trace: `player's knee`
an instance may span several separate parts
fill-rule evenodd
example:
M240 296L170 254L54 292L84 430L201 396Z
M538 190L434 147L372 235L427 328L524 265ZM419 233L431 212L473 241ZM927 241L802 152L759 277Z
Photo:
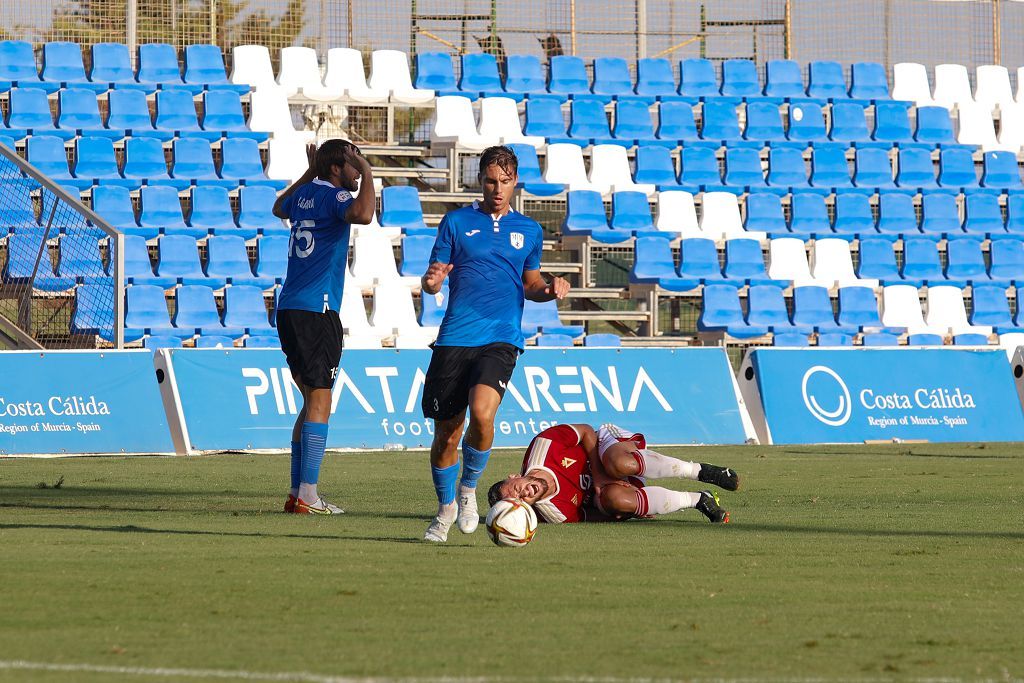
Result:
M458 443L462 437L462 431L463 419L453 420L435 421L435 438L440 442L452 447L457 447Z
M637 510L637 505L636 490L631 487L616 485L609 485L603 487L600 494L600 501L602 509L608 514L625 517L635 514Z
M609 476L616 479L624 479L630 476L635 476L639 474L639 465L633 455L628 453L605 453L602 463Z

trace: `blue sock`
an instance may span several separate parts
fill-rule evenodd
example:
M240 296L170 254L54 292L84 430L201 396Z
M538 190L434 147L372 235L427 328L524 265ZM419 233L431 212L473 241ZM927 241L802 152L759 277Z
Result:
M301 442L291 441L291 489L296 489L299 487L300 479L301 457Z
M478 450L470 446L463 440L462 448L463 458L463 469L460 482L461 486L469 488L476 488L478 481L488 462L491 453L490 449L483 451Z
M431 471L433 482L439 502L443 505L447 505L453 503L456 497L456 485L458 477L458 463L445 468L440 468L431 466Z
M300 473L300 482L307 484L317 484L321 465L326 446L328 427L328 423L316 423L307 421L303 423L301 438L301 447L302 455Z

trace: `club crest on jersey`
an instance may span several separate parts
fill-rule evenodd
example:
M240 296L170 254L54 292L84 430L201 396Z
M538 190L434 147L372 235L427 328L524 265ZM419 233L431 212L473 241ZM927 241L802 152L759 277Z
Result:
M561 460L561 464L564 468L568 469L574 464L576 463L576 460L565 457Z
M510 235L510 242L512 246L516 249L521 249L524 245L524 234L517 232L511 232Z
M336 194L336 198L339 203L343 203L351 199L351 194L347 191L341 190Z

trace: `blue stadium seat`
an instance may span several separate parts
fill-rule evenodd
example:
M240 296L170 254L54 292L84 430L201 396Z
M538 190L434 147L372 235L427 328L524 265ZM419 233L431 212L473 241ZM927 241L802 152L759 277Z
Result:
M88 181L92 184L117 185L136 191L141 185L141 179L125 179L120 173L112 141L108 138L102 137L80 137L75 144L75 157L74 176L80 180Z
M204 237L206 233L233 235L238 232L235 225L227 189L221 186L194 186L191 190L191 210L188 222L191 227L197 231L192 236Z
M5 191L3 203L0 207L0 239L7 234L10 228L32 228L39 227L30 193L30 186L26 184L17 185L12 182L9 190Z
M109 114L106 125L110 130L125 131L129 137L136 138L147 137L157 139L164 142L169 141L174 135L174 131L159 131L155 129L147 102L145 92L137 90L113 90L108 94Z
M804 192L794 192L791 198L791 211L790 230L794 235L806 240L810 238L826 238L832 236L832 229L824 196L816 193Z
M858 277L862 279L877 279L884 284L898 284L901 280L892 241L876 237L866 238L861 237L859 245L859 262L857 270Z
M113 283L104 284L86 284L75 289L75 304L70 326L71 333L75 335L97 335L110 342L113 338L113 318L112 314L114 306ZM138 330L125 329L124 341L129 342L135 341L143 336L143 332Z
M885 66L875 62L857 62L852 64L851 71L850 97L867 101L890 100L889 87Z
M7 184L34 185L34 181L30 181L15 163L11 162L5 157L0 157L0 177L3 177ZM13 153L17 154L16 144L15 139L8 135L0 135L0 145L4 145ZM0 131L3 131L2 122L2 117L0 117Z
M245 338L243 344L243 348L280 348L280 342L277 337L263 336L251 336Z
M60 83L46 82L42 81L36 65L32 44L25 41L5 40L0 42L0 92L10 91L15 84L19 88L26 88L41 89L48 93L56 92L60 87Z
M234 327L227 327L222 323L211 288L200 285L185 285L175 290L175 314L172 322L174 326L183 331L191 330L196 334L204 335L209 334L238 338L244 335L244 328Z
M579 57L567 55L552 56L549 62L550 76L548 83L548 92L564 97L577 97L584 96L594 98L606 104L612 100L611 96L595 95L591 94L590 83L584 61Z
M618 101L634 100L648 105L653 104L656 98L636 94L627 62L622 57L600 57L593 60L594 77L591 92L596 95L614 97Z
M613 136L624 143L639 145L659 145L669 148L674 148L678 144L676 140L663 141L655 137L655 133L647 102L636 100L618 100L615 106L615 121Z
M829 139L834 142L838 142L860 148L874 148L883 149L891 147L891 143L874 142L870 138L864 107L859 104L851 102L840 102L833 105L831 115L831 126L829 132Z
M902 148L898 151L898 168L895 181L899 188L913 192L928 193L935 191L941 191L936 182L934 165L931 158L931 151L918 148Z
M956 141L949 110L941 106L917 107L914 140L920 144L944 149L951 148L959 149L971 152L972 146L968 145L959 145Z
M702 303L701 312L698 318L697 327L698 331L723 331L736 338L750 338L762 336L768 333L768 326L754 325L748 324L744 318L737 290L734 286L718 284L709 284L704 287L702 294Z
M39 88L16 87L9 92L9 109L6 125L7 130L5 133L15 138L22 138L28 135L51 135L60 137L65 140L69 140L75 137L75 131L58 130L54 125L47 97L47 92Z
M636 183L645 184L654 184L661 190L678 188L679 183L673 159L669 149L661 146L642 145L637 148L636 161L636 168L634 179Z
M612 137L603 103L595 99L583 98L578 98L571 101L569 135L577 144L584 146L591 144L614 144L628 148L633 145L633 140L620 140Z
M801 150L789 148L779 148L774 146L769 150L767 183L771 187L794 192L817 192L824 195L828 190L817 188L811 188L808 183L807 171Z
M446 52L418 52L415 57L416 67L415 88L434 90L438 96L455 95L461 95L476 101L478 95L474 92L467 92L458 89L453 65L450 54Z
M621 347L621 339L617 334L603 333L589 334L584 338L584 347Z
M850 328L881 328L882 324L874 291L871 287L859 286L845 286L838 289L838 310L837 319L840 325Z
M718 161L713 150L708 148L683 146L680 157L681 161L680 182L681 188L694 194L704 191L728 191L738 194L742 194L742 188L725 188L722 184Z
M739 287L744 284L753 285L770 285L785 286L789 283L773 280L768 277L759 240L739 238L727 240L725 244L725 264L722 272L727 280L739 281Z
M538 136L546 138L549 144L554 143L569 143L586 145L589 141L570 138L566 132L566 125L560 102L550 98L536 98L532 97L526 101L524 133L529 136Z
M676 292L690 291L700 285L699 278L685 278L678 275L674 265L672 252L669 241L663 238L641 236L636 239L635 246L634 262L629 275L629 282L635 284L655 284L666 290Z
M145 235L146 231L140 231L135 215L129 190L128 188L107 184L102 184L93 189L92 196L92 210L109 224L127 234L140 234L153 237L157 236L154 230L151 235Z
M760 101L751 101L746 104L746 124L743 135L744 139L748 142L755 143L759 146L769 146L774 149L787 148L803 149L806 145L800 142L789 141L785 136L779 107L775 103Z
M784 99L788 101L806 99L808 95L804 84L800 65L792 60L782 59L780 60L768 60L766 64L766 80L763 93L766 97Z
M779 195L767 192L755 192L747 195L744 225L745 230L753 232L764 232L773 237L787 236L788 231L785 217Z
M401 262L399 271L402 276L418 277L425 273L429 265L429 258L435 239L428 235L411 235L403 237L401 245Z
M136 286L143 285L150 285L165 289L177 285L177 278L169 276L158 276L154 274L153 266L149 256L145 238L138 235L125 235L124 240L124 275L126 283L132 284Z
M962 234L961 222L955 197L947 194L925 194L922 200L922 215L920 229L925 235L933 235L937 238L945 236L954 239L958 234Z
M72 42L48 42L43 45L42 56L42 80L65 88L70 87L88 89L95 93L105 92L108 88L108 83L92 83L87 79L80 44Z
M163 289L157 286L137 284L126 289L126 306L125 327L137 330L144 330L146 334L162 336L172 336L185 339L191 338L195 333L195 329L179 329L172 325L169 316Z
M979 183L973 159L972 153L966 149L951 148L940 150L940 168L938 178L938 184L942 189L956 194L960 193L977 192L979 188Z
M943 346L943 340L942 335L930 333L916 333L908 335L907 346Z
M789 334L793 333L805 335L809 334L814 330L809 326L795 326L790 319L783 292L783 287L767 284L751 285L748 294L748 309L746 320L751 326L768 327L773 334Z
M738 115L735 105L729 101L707 100L703 107L703 118L701 132L701 138L706 142L733 147L742 147L760 149L764 144L759 141L747 141L742 139L740 131Z
M727 59L722 64L722 81L720 91L721 95L728 97L755 98L762 96L760 84L755 63L748 59Z
M832 101L843 101L849 97L848 91L842 66L836 61L811 61L809 65L809 79L807 93L810 97Z
M894 180L892 165L887 151L875 148L867 149L857 149L855 156L855 170L853 180L855 187L860 191L870 194L880 191L901 192L914 195L914 190L905 190L897 189Z
M630 232L613 230L609 224L600 192L588 190L575 190L567 192L567 205L565 217L562 226L563 234L567 236L586 236L604 243L617 243L627 240L632 236Z
M972 325L985 325L992 326L997 334L1002 334L1010 332L1020 332L1021 328L1015 325L1011 317L1011 312L1005 289L1001 286L984 285L972 287L972 308L969 320Z
M230 82L227 77L222 54L219 46L208 44L191 44L184 48L185 66L183 79L186 84L205 87L209 91L229 91L241 95L247 94L250 90L250 86L246 84L235 84Z
M637 61L637 81L635 89L636 94L650 98L656 98L663 102L683 101L687 100L677 94L677 88L670 61L665 58L642 58Z
M265 235L258 240L257 249L256 276L262 278L271 278L280 283L284 280L287 270L289 237L285 235Z
M174 180L182 182L185 186L199 184L216 185L229 188L237 187L237 180L224 180L219 177L213 162L212 152L209 143L197 138L180 138L175 140L172 145L173 155L173 164L171 176ZM245 142L236 140L231 142Z
M211 90L203 94L203 114L201 125L204 131L215 132L227 138L248 138L258 142L265 142L269 137L269 133L260 131L253 131L248 128L244 117L240 99L238 93L228 90Z
M964 230L967 234L976 236L980 239L987 237L995 239L1007 236L1007 232L1003 222L1002 214L997 196L983 194L967 194L965 198L964 206L965 218L963 225Z
M826 189L837 194L850 192L854 192L844 149L835 145L814 146L811 159L811 173L809 181L810 187Z
M150 335L143 338L143 348L154 352L160 349L179 348L183 348L183 342L181 338L168 335Z
M278 190L284 190L288 183L286 181L269 179L265 173L260 155L258 144L255 140L246 138L230 138L222 141L221 148L221 165L219 172L223 184L232 187L242 184L249 186L258 185L266 185Z
M261 336L278 337L278 329L271 325L268 319L268 312L262 290L258 287L242 285L225 288L225 297L223 323L228 328L244 328L249 336Z
M531 55L518 55L512 54L507 56L505 88L506 93L521 100L524 95L528 95L532 98L547 95L546 81L541 63L538 57Z
M953 346L988 346L988 335L980 333L961 333L953 336Z
M819 334L818 339L818 347L853 346L853 338L852 334L847 334L839 332L824 332Z
M177 234L161 236L158 241L158 250L159 256L156 266L156 272L159 276L176 278L182 285L201 285L213 288L219 288L225 286L224 278L207 277L201 267L196 239L187 235Z
M899 235L920 235L916 213L914 209L913 200L910 195L890 192L884 192L879 195L879 215L877 225L878 232L883 235L889 235L891 239L895 239Z
M574 338L578 337L584 333L584 327L580 325L565 325L560 319L557 306L557 302L553 300L541 303L525 300L522 321L522 330L524 335L532 336L540 332L547 334L564 334Z
M96 84L106 84L116 90L127 89L140 90L148 94L155 92L157 84L137 80L131 64L131 56L126 45L119 43L94 43L91 48L91 68L88 80Z
M613 230L631 231L637 236L644 234L660 237L669 235L662 232L656 232L646 193L635 191L617 191L612 194L612 213L610 224Z
M714 65L710 60L702 58L692 58L680 60L680 80L678 90L679 95L694 103L706 97L714 98L720 94L720 88ZM740 98L731 98L732 103L737 103Z
M874 127L872 133L872 140L891 146L897 146L902 149L913 148L930 149L932 145L915 142L912 134L909 116L909 109L904 102L889 101L891 102L881 102L875 105Z
M158 130L173 131L179 138L199 138L211 142L218 140L221 136L220 131L205 131L200 127L192 95L184 90L160 90L156 96L156 111L155 126Z
M540 196L549 196L561 193L566 187L560 183L545 183L540 166L536 148L531 145L514 143L508 145L516 155L518 162L518 181L517 186L529 194Z
M406 231L412 230L427 231L427 227L423 217L422 208L417 190L411 186L388 186L381 191L381 213L379 219L380 225L384 227L399 227Z
M947 261L945 271L945 277L952 282L960 286L996 285L1005 288L1010 286L1010 281L991 277L985 263L985 259L982 249L982 239L958 239L949 242L947 246Z
M261 282L253 275L244 240L240 236L222 234L209 237L207 242L208 256L205 270L206 276L219 282L226 281L232 285L256 285L267 288L273 286L273 281L265 278Z
M680 241L680 261L677 271L680 277L689 280L697 280L706 285L710 283L726 284L734 288L743 286L743 282L739 280L725 281L720 265L718 254L713 240L704 238L686 238Z
M798 143L802 147L828 142L823 113L821 107L813 102L801 102L790 105L788 118L787 139L792 143Z
M426 294L421 294L421 304L417 320L421 326L430 327L437 327L442 323L447 307L449 299L449 288L446 280L442 285L442 289L438 294L433 296Z
M868 196L859 194L841 194L836 196L835 205L835 219L833 225L833 232L838 236L851 239L855 236L867 237L876 233L875 222Z
M720 145L720 141L703 141L698 134L692 107L688 102L662 102L659 106L658 128L655 136L662 141L669 142L686 147L701 146L717 149Z
M783 194L787 193L786 188L768 187L764 177L758 151L753 149L731 149L726 150L724 181L726 187L743 188L747 191L761 190Z
M857 326L841 325L837 322L827 288L813 285L793 287L793 310L792 319L795 325L812 327L820 333L844 332L849 333L854 333L858 330Z
M510 97L520 102L524 96L520 93L506 93L502 86L496 56L485 53L471 53L461 55L461 74L458 85L459 90L464 94L473 98L479 97L500 96Z
M892 347L899 346L899 336L893 333L879 332L867 333L862 336L862 345L866 347Z
M183 235L191 235L195 237L205 237L208 232L204 229L200 231L194 228L190 228L185 224L177 191L173 187L163 186L145 186L140 192L141 211L139 217L140 227L158 230L163 233Z
M206 335L195 338L195 348L234 348L234 341L229 337L217 335Z
M57 126L64 138L71 139L76 135L87 136L109 137L113 140L119 140L125 136L125 130L105 128L100 117L96 94L90 90L79 88L68 88L60 91L58 99L58 109Z
M547 347L564 348L574 346L572 336L561 334L541 334L535 338L537 347Z
M914 280L928 284L945 284L945 279L936 242L927 238L904 238L903 263L901 269L901 276L907 280Z
M162 145L158 139L145 137L131 137L126 140L125 151L125 161L123 169L123 177L135 180L145 181L150 185L168 185L180 189L185 189L189 184L187 180L183 181L171 179L167 171L167 164Z
M778 347L807 347L811 344L808 335L800 333L789 332L773 334L772 345Z
M236 223L246 239L250 239L258 233L265 235L281 235L288 236L290 231L279 218L273 215L272 209L278 195L271 187L257 186L243 186L239 192L239 210Z
M90 188L92 184L91 179L77 179L72 176L69 169L67 154L65 150L64 142L61 138L49 135L36 135L28 138L26 148L28 162L52 179L67 185L72 185L81 190Z
M1024 195L1012 194L1007 197L1007 206L1006 229L1010 236L1019 239L1024 239Z
M173 46L163 43L151 43L138 46L138 68L137 77L138 81L158 84L161 90L181 89L193 95L197 95L204 90L203 84L187 83L183 80L176 50Z
M985 152L983 156L983 171L980 186L989 190L996 190L1002 192L1024 189L1024 185L1022 185L1019 167L1017 161L1016 154L1009 152Z
M48 249L44 248L40 257L40 244L43 234L38 232L16 233L8 235L6 246L7 256L2 272L2 282L6 284L26 284L31 281L33 289L40 292L61 292L71 289L76 284L75 277L59 277L55 274ZM38 268L36 266L37 258L40 258ZM56 230L51 236L56 237Z

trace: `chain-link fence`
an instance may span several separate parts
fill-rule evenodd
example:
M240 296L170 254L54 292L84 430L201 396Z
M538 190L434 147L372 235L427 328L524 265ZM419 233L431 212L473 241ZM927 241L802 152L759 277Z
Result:
M20 348L47 348L51 349L117 347L122 307L123 280L117 260L117 234L81 204L78 189L56 185L37 172L6 145L0 143L0 346Z

